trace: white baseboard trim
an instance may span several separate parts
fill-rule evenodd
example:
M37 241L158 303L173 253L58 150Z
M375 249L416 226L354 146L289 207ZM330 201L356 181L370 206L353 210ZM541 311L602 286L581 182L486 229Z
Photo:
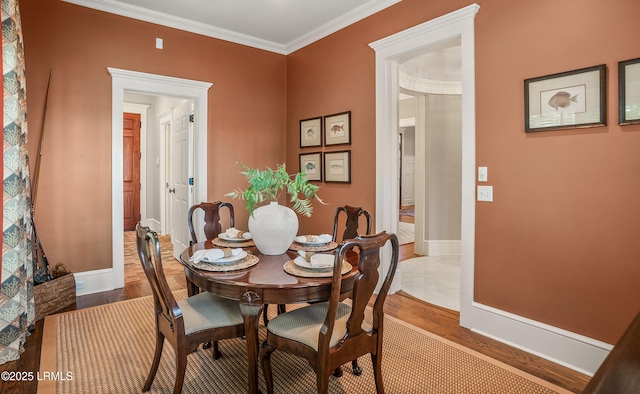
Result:
M160 234L162 233L161 230L161 228L160 221L153 219L147 219L143 221L143 225L147 226L148 227L152 230Z
M485 305L473 302L472 307L472 321L471 330L514 347L587 375L592 376L608 354L613 346L609 344L584 336Z
M101 292L113 290L116 288L112 285L116 282L114 278L115 274L114 269L110 268L108 269L104 269L84 272L74 273L77 291L75 295L80 296Z
M461 240L430 240L426 241L428 248L428 256L438 256L461 255Z

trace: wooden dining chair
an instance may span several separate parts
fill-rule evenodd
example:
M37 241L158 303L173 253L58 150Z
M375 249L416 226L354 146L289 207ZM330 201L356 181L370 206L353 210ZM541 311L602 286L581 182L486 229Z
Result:
M334 216L333 241L338 242L343 240L356 238L359 235L358 230L360 217L364 216L366 220L366 231L365 236L371 234L372 228L372 220L369 212L360 207L354 207L347 205L340 207L337 208ZM340 219L344 212L345 220L345 229L342 235L342 239L338 240L338 232L340 225Z
M360 218L363 216L366 221L366 231L365 235L370 235L372 230L372 221L370 213L361 207L355 207L347 205L336 208L334 219L333 236L332 234L333 241L338 242L355 238L359 235L358 230L360 222ZM357 359L352 360L352 370L355 375L359 376L362 372L361 368L358 366ZM344 227L344 231L341 239L338 239L338 234L341 223L341 217L345 215ZM353 261L352 253L354 256L356 252L348 251L349 261Z
M609 393L624 394L640 393L640 311L632 321L588 383L582 393L585 394L605 394Z
M384 393L381 365L384 314L383 305L398 265L399 246L396 235L383 232L375 235L361 236L346 241L336 253L331 292L329 301L312 304L277 316L268 323L266 339L260 351L260 357L268 393L273 393L273 383L270 357L273 351L277 349L305 358L317 374L317 389L320 394L328 393L329 376L343 364L367 353L371 354L374 375L377 393ZM347 251L354 247L359 247L358 275L356 275L351 298L351 305L340 301L341 289L341 267ZM374 302L372 313L372 321L365 320L365 310L379 279L380 250L389 241L391 245L391 253L389 269Z
M204 233L207 240L211 240L217 237L222 231L220 220L220 210L225 207L229 210L229 219L230 227L235 227L234 210L232 204L219 201L215 202L202 202L191 207L189 209L187 216L189 230L191 238L191 244L198 243L193 221L196 210L201 209L204 211Z
M136 227L137 249L142 266L153 291L156 334L156 344L154 356L150 371L142 391L148 391L153 383L161 358L165 337L173 347L176 354L176 375L173 393L177 394L181 392L184 380L187 362L187 355L195 351L202 342L213 341L213 356L215 360L221 356L217 346L218 340L240 337L244 335L244 325L238 302L222 298L207 292L201 293L183 300L176 301L167 283L162 266L160 247L156 232L138 223Z

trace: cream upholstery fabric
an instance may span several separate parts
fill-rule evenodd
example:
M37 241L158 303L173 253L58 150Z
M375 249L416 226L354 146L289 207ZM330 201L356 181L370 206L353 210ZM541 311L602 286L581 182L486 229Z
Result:
M282 314L269 321L267 329L273 334L299 342L317 350L318 346L319 333L325 319L329 302L323 302L314 304ZM346 332L346 324L351 311L351 306L339 302L336 317L336 321L330 342L330 347L335 346L344 336ZM362 327L364 331L369 332L372 330L371 324L363 321Z
M183 315L185 327L185 334L189 334L206 329L214 327L230 326L243 323L243 319L240 310L238 302L219 297L207 292L203 292L183 300L177 301Z

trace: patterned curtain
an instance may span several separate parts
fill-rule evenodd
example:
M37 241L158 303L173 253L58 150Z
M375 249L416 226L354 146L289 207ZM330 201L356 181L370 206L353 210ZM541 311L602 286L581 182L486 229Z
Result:
M25 65L20 18L17 0L2 0L2 49L3 71L3 128L4 132L3 149L3 237L0 306L0 364L18 359L23 350L24 343L28 334L28 327L33 324L35 316L33 296L33 276L31 234L31 211L29 169L27 153L27 131Z

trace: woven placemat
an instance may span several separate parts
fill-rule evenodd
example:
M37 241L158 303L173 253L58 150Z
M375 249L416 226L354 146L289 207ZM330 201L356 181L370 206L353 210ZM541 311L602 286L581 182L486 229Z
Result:
M251 239L244 241L230 241L224 240L218 237L211 241L214 245L222 247L241 247L239 248L251 247L255 246L255 242Z
M294 241L289 248L290 250L301 251L330 251L336 249L338 245L337 242L333 241L323 245L313 246L300 244Z
M203 261L197 264L193 264L190 260L189 263L192 267L202 270L216 272L222 272L239 270L251 267L259 262L259 258L252 254L248 254L245 258L235 263L231 264L214 264Z
M292 275L303 277L329 277L333 276L333 271L332 267L325 269L310 269L298 266L292 259L283 265L284 271ZM342 275L349 273L352 269L352 265L344 260L342 266Z

